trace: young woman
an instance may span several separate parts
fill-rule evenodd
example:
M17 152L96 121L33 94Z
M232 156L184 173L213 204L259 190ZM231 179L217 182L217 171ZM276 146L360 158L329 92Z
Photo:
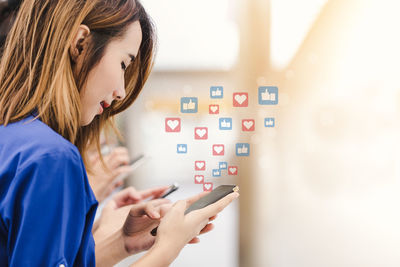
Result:
M184 215L185 208L202 195L176 203L171 207L165 206L165 200L157 200L136 205L131 208L123 226L112 234L99 239L95 246L91 231L97 202L89 185L85 169L87 149L95 143L99 150L99 136L102 129L112 123L112 117L128 108L134 101L143 87L152 67L154 50L154 34L152 25L145 11L137 0L73 0L63 1L41 0L24 0L5 43L0 66L0 266L95 266L109 266L134 253L151 248L134 266L168 266L187 243L197 241L196 235L211 230L209 221L239 194L233 193L209 207ZM150 236L150 230L159 224L157 237Z

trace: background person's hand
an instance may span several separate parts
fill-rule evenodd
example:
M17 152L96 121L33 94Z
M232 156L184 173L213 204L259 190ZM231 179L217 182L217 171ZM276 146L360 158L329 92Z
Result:
M119 176L119 175L132 172L132 168L128 165L130 161L130 157L127 148L123 147L116 147L108 154L103 157L105 163L108 169L109 170L104 169L103 164L101 163L99 155L97 151L91 152L88 154L89 162L91 168L94 174L88 174L89 182L97 200L101 202L110 195L113 190L122 185L124 181L120 181L116 183L113 183L113 180Z

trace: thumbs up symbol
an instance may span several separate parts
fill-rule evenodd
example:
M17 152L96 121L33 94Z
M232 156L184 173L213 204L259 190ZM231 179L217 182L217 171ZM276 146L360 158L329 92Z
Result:
M181 100L181 112L184 113L195 113L197 112L197 108L198 100L196 97L182 97Z
M221 124L221 127L228 128L230 127L230 122L228 122L224 120L223 120Z
M250 144L246 143L237 143L236 146L236 155L239 156L249 156L250 152Z
M210 89L210 97L213 98L223 98L223 87L221 86L211 86Z
M232 128L232 118L220 118L219 121L219 129L222 130L231 130Z
M191 98L189 102L187 105L187 109L190 110L194 110L195 108L195 104L192 100Z
M274 127L275 125L275 118L265 118L265 127Z
M238 149L238 154L247 154L248 153L248 149L244 144L242 147Z

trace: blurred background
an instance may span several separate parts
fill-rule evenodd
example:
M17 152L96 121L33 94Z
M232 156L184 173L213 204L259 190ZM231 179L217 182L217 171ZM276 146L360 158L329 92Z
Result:
M186 246L171 266L261 267L400 266L400 138L400 2L392 0L307 0L303 1L287 0L142 0L143 4L153 18L158 30L158 53L154 70L138 100L119 120L132 156L144 154L149 158L126 182L140 189L177 182L182 186L170 199L182 199L202 191L202 186L194 183L194 160L206 160L205 180L215 184L239 184L241 193L240 199L221 213L215 223L215 230L201 237L200 244ZM258 105L258 86L277 86L279 90L279 104L271 106ZM194 114L180 113L180 97L198 97L198 112ZM221 177L212 177L212 169L217 168L219 160L238 167L238 176L229 176L224 170ZM181 118L181 133L165 133L165 120L168 116ZM232 107L233 92L248 92L250 104L245 108ZM236 157L234 143L250 143L250 157ZM217 120L221 117L232 117L233 130L220 132ZM194 140L194 127L208 127L208 140ZM210 99L210 86L223 86L224 99ZM255 119L255 132L242 132L241 119ZM225 144L225 155L221 157L212 156L211 144ZM220 104L220 115L210 115L207 108L211 104ZM265 117L275 117L275 127L264 127ZM187 154L177 154L177 144L187 144ZM122 261L118 266L128 266L137 256Z

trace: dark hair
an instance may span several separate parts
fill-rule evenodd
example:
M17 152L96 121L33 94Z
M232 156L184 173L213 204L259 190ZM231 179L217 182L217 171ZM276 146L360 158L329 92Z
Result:
M8 33L14 21L22 0L9 0L1 2L0 3L0 54L1 56L1 51L3 46L4 46Z

